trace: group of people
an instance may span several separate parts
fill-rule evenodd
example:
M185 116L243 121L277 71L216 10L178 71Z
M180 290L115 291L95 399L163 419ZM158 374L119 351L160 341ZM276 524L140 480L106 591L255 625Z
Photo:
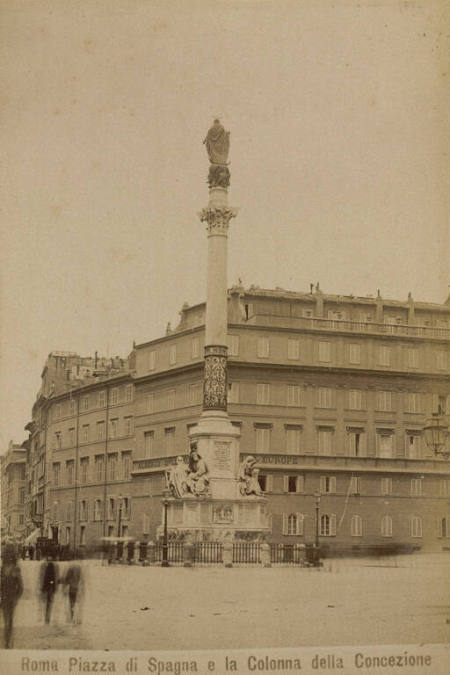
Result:
M50 623L54 600L60 586L63 595L68 597L67 606L68 618L70 622L77 622L77 608L84 590L84 582L81 565L78 561L70 561L62 575L59 574L59 567L50 554L45 561L41 563L39 575L38 595L43 605L44 620L46 624ZM2 553L2 562L0 584L0 599L4 623L4 648L12 648L14 613L24 590L24 586L20 566L18 565L16 552L12 549L5 547Z

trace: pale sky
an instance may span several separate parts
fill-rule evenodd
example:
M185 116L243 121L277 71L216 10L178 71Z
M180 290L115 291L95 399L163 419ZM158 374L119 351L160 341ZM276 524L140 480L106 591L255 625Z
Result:
M231 173L230 204L241 209L231 225L229 241L229 287L241 277L245 285L305 291L318 280L324 292L382 295L405 300L410 290L415 299L443 303L449 291L448 188L449 182L448 65L450 34L446 1L409 2L336 0L160 2L129 0L0 0L1 17L2 107L2 369L0 454L10 440L23 441L45 358L51 350L70 350L85 355L128 355L134 338L138 343L161 336L169 319L175 326L183 302L195 303L206 299L206 233L196 214L207 204L207 156L202 141L215 115L231 134Z

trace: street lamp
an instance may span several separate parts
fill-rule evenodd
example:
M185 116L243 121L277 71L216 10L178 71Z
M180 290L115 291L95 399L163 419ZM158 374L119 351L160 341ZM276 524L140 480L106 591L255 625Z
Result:
M123 496L119 495L118 500L119 504L118 515L118 524L117 535L118 539L117 544L117 558L119 561L122 557L123 553L123 547L122 543L119 539L121 534L121 530L122 508L122 497Z
M162 560L161 567L169 567L168 556L168 537L167 516L167 512L169 501L167 497L167 493L164 493L164 497L162 502L164 509L164 524L163 537L162 556Z
M122 497L123 496L119 495L118 500L119 504L118 515L118 522L117 537L121 537L121 529L122 509Z
M438 407L438 412L432 413L432 417L428 421L427 425L423 429L426 442L428 447L432 449L436 457L441 456L445 459L448 459L450 455L450 450L447 445L448 430L448 426L445 422L445 418L442 412L441 406Z
M319 547L319 536L320 514L320 493L316 492L314 495L315 499L315 546L317 550Z

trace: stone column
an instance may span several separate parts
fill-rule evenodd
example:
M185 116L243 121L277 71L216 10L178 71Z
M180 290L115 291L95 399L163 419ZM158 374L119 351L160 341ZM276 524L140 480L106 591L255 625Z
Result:
M227 321L228 317L227 304L227 241L230 219L236 216L236 210L227 206L227 188L213 187L210 191L209 205L199 215L201 221L207 223L208 248L207 269L207 294L205 336L205 360L203 406L204 411L211 410L227 411Z

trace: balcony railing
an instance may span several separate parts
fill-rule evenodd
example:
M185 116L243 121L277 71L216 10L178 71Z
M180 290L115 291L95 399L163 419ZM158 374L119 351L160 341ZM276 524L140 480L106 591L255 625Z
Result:
M377 334L387 336L397 336L418 337L428 339L439 339L450 340L450 329L446 328L400 324L389 324L370 322L364 322L311 317L303 317L281 316L266 313L259 313L252 316L250 322L255 324L264 323L284 327L314 330L348 332L362 334Z

